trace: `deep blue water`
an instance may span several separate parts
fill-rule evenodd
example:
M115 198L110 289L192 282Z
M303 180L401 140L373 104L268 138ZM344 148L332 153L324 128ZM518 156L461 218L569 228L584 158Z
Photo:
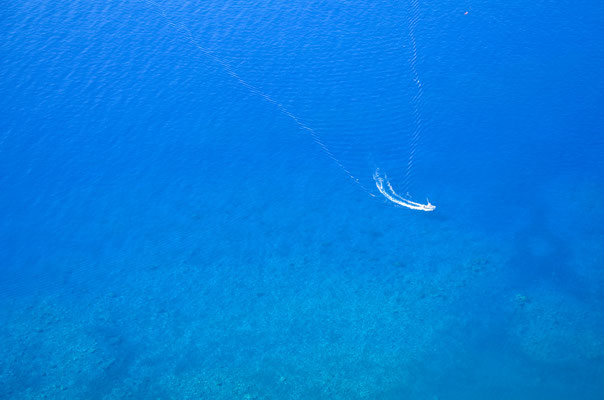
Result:
M3 2L0 15L0 398L16 399L604 399L604 77L604 6L597 2L377 1L97 1L41 1ZM376 169L389 176L394 189L424 204L427 197L438 208L433 212L414 211L393 204L378 192L372 177Z

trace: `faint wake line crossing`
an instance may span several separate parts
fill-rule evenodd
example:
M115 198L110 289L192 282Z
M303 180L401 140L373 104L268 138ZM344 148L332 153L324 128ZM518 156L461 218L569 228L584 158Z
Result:
M410 140L410 147L403 185L404 190L407 192L409 188L415 154L422 131L423 123L422 111L423 105L423 87L417 69L417 61L418 55L415 34L415 30L419 16L419 7L418 0L410 0L411 4L411 15L408 22L408 33L410 40L412 53L409 62L413 80L416 87L416 92L413 99L413 109L414 125Z
M274 105L282 114L290 118L301 130L305 131L310 135L312 139L331 160L335 162L338 166L350 179L371 196L376 197L372 192L361 183L359 179L355 176L343 164L328 148L313 129L301 121L297 116L290 112L287 108L267 94L245 80L235 72L229 64L201 45L193 36L188 27L181 23L174 22L167 14L163 6L158 3L154 0L145 0L149 3L155 6L161 13L168 25L183 33L187 41L188 41L205 55L220 65L224 71L252 93L259 96L269 103Z

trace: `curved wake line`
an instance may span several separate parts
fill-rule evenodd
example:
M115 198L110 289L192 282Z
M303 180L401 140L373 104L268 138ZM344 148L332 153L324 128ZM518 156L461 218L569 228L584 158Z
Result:
M412 78L416 86L416 93L413 99L414 128L411 135L410 142L410 150L403 182L403 187L407 192L411 181L412 170L414 162L414 158L421 135L423 123L422 111L423 101L423 86L417 70L417 63L418 55L417 44L415 36L415 30L419 16L419 7L418 0L410 0L411 6L411 15L408 21L408 34L411 44L411 49L412 53L410 57L409 62L412 74Z
M390 201L398 205L411 209L416 210L427 211L434 211L436 207L427 200L427 203L425 204L418 203L404 198L395 192L390 182L386 176L382 177L379 174L379 169L375 171L373 176L377 188L383 196Z

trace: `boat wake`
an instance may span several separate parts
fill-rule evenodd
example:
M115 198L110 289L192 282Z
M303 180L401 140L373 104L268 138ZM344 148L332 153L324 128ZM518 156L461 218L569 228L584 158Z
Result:
M169 16L161 0L145 0L149 5L158 11L168 24L180 33L184 39L199 50L207 57L221 66L225 73L231 76L241 85L267 102L275 106L278 111L293 121L301 131L305 131L327 156L334 161L345 174L358 186L372 197L376 196L341 160L327 145L316 131L304 122L295 114L274 98L242 77L227 61L203 45L193 34L187 26ZM408 31L411 44L411 53L408 60L411 70L416 92L413 98L413 115L414 125L410 135L409 152L407 163L402 183L403 191L408 192L417 148L422 133L423 119L422 115L423 93L423 87L419 77L416 64L418 58L417 45L414 32L419 16L419 0L410 0L411 10L408 20ZM409 200L409 195L404 197L397 194L386 176L380 176L378 168L373 175L377 190L392 203L414 210L432 211L436 208L428 201L425 205ZM367 182L368 176L362 181Z
M415 210L428 211L434 211L436 207L427 200L427 203L425 204L418 203L405 198L396 193L387 177L387 176L382 177L379 173L379 169L377 169L373 176L377 188L382 195L391 202L404 207Z

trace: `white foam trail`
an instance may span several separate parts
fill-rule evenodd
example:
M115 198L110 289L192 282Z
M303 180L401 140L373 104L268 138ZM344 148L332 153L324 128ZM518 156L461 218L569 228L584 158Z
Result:
M373 177L375 181L377 188L383 196L390 201L398 205L411 209L415 210L428 211L434 211L436 207L427 200L427 203L425 204L418 203L402 197L395 192L390 182L386 176L382 177L379 174L379 170L376 170Z

